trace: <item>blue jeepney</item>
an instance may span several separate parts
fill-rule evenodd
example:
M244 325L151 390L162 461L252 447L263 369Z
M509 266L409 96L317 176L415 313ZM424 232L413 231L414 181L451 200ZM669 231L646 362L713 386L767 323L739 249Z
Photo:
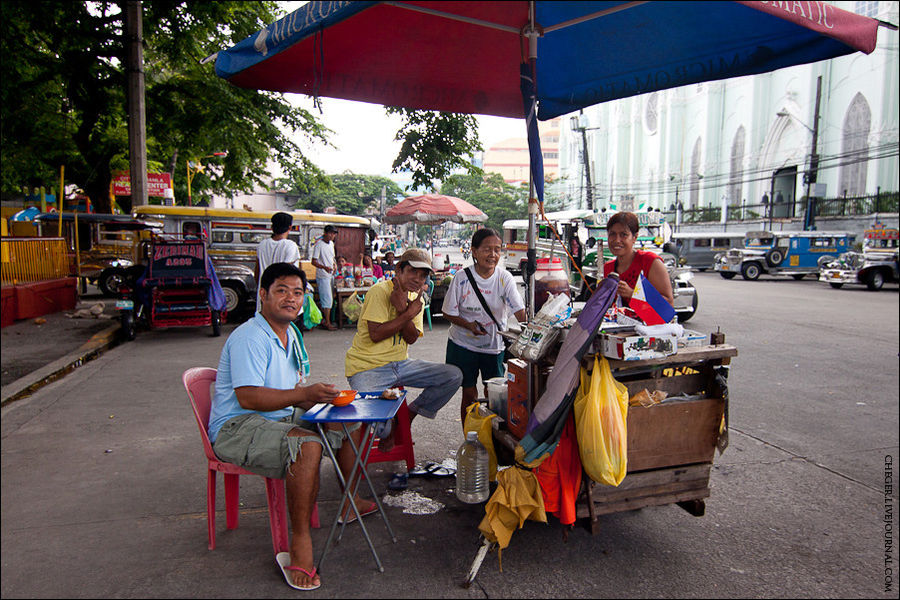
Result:
M746 232L743 248L734 248L718 255L715 260L715 269L723 278L730 279L740 273L745 280L756 280L762 273L790 275L798 280L809 274L818 274L821 266L835 259L850 248L852 241L852 235L846 232L792 231L773 232L765 231Z

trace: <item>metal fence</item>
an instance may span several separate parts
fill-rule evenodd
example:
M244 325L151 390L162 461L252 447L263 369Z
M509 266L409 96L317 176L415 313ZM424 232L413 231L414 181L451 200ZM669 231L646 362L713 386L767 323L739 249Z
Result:
M900 202L900 192L889 192L862 196L816 199L815 208L815 216L848 216L867 215L877 213L897 213ZM790 203L758 204L727 207L726 220L730 222L771 218L781 218L804 217L807 207L806 197ZM700 207L681 210L681 223L712 223L721 221L721 207ZM670 222L676 222L676 211L664 211L665 218Z
M2 284L30 283L67 277L70 273L70 265L65 238L3 238L0 242L0 258L2 258Z

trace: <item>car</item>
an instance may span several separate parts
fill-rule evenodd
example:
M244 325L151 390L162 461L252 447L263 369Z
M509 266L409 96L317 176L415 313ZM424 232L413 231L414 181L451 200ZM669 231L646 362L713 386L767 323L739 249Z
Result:
M820 267L835 259L850 248L853 236L846 232L790 231L772 232L768 231L753 231L745 233L744 248L734 248L716 255L714 268L724 279L732 279L739 274L746 280L756 280L763 274L780 275L789 275L798 280L810 274L818 275Z
M891 227L865 230L862 252L846 252L833 261L828 262L820 270L819 280L828 283L835 288L841 288L845 283L864 284L871 291L881 290L885 281L900 281L900 265L898 265L898 242L900 242L900 231Z

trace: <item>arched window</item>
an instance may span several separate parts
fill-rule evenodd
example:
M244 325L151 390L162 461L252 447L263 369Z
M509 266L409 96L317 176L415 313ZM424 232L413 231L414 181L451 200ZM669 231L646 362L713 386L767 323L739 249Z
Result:
M866 186L868 155L868 140L871 124L871 112L867 102L861 93L857 93L847 111L843 125L841 159L842 164L840 172L838 193L853 196L865 194Z
M742 190L743 164L745 145L745 130L743 126L740 126L735 134L731 152L729 192L728 204L732 205L741 205L742 201Z
M695 208L699 206L700 175L701 151L701 138L698 137L693 148L691 163L690 186L690 193L689 198L690 208Z

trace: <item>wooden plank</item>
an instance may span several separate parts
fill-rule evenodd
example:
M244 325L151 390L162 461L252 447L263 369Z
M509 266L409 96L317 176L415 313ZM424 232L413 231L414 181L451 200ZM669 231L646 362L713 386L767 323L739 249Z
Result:
M727 344L722 345L682 348L674 355L660 358L632 361L624 361L616 359L608 359L610 367L613 371L638 367L663 365L672 366L683 363L687 364L695 362L709 361L737 356L738 352L736 348Z
M658 487L674 483L708 482L711 467L711 463L689 465L651 470L647 471L628 473L619 486L610 486L595 483L594 496L599 498L603 493L619 490L625 490L630 491L638 489Z
M594 511L596 515L610 514L638 509L647 507L664 505L703 499L709 497L710 493L709 488L703 488L653 496L646 496L609 504L594 504ZM576 518L584 518L589 517L587 505L582 503L576 507Z

